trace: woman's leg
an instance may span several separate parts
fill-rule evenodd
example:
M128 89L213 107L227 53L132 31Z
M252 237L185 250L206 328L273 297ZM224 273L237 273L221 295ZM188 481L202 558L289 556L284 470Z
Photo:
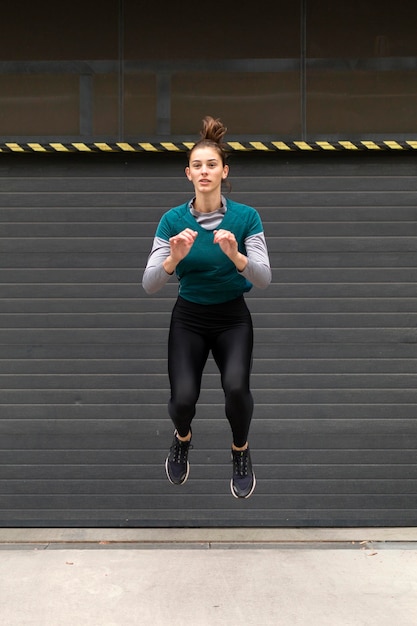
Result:
M225 409L227 418L231 426L234 446L238 448L243 448L247 442L253 411L253 399L250 389L250 375L252 363L253 341L253 328L249 313L245 320L229 329L225 330L218 335L212 347L213 356L220 370L222 385L225 395Z
M230 486L232 495L237 498L249 498L255 489L256 480L252 465L248 442L248 436L253 410L253 401L249 382L252 363L253 335L252 323L250 317L245 321L221 333L217 339L212 351L221 372L222 384L225 394L226 412L232 431L233 438L232 453L233 471Z
M202 374L209 352L209 347L204 335L188 327L187 320L174 307L170 328L168 344L168 371L171 389L171 395L168 405L168 411L180 437L185 438L189 433L192 420L195 414L196 404L200 393Z

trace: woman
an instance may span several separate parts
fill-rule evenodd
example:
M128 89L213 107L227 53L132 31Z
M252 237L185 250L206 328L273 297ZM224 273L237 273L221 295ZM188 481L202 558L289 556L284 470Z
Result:
M253 400L250 388L250 378L253 344L252 320L243 295L253 287L266 288L271 280L271 269L261 219L255 209L225 198L221 192L221 187L229 172L223 138L227 130L220 120L207 116L203 121L200 140L191 148L185 174L194 187L194 196L192 200L170 210L160 220L142 280L143 287L149 295L161 289L174 273L179 281L179 295L172 311L168 344L168 371L171 389L168 411L175 427L174 438L165 465L167 476L171 483L179 486L187 480L189 472L188 454L192 433L191 426L200 392L202 375L210 350L219 369L225 397L225 411L233 435L232 446L233 473L231 481L231 493L237 498L248 498L253 492L256 482L249 451L248 436L253 410Z

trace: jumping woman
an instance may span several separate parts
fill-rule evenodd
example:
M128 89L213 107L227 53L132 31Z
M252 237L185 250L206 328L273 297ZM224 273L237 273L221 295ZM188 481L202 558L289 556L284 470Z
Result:
M181 485L187 480L189 473L188 453L192 435L191 426L200 392L203 371L210 352L219 369L225 398L225 413L231 428L233 472L230 485L233 496L237 498L248 498L254 491L256 480L251 461L248 438L254 405L250 385L253 345L253 331L252 320L244 296L253 286L263 289L271 283L271 272L268 252L260 216L254 208L231 200L222 196L222 184L229 174L229 167L226 162L227 152L222 141L227 130L220 120L207 116L203 121L200 140L190 150L185 174L194 187L194 197L189 201L166 212L159 222L142 280L143 289L149 294L158 292L175 273L179 286L178 297L172 310L168 343L168 370L171 392L167 409L175 428L173 441L165 465L167 477L172 484Z

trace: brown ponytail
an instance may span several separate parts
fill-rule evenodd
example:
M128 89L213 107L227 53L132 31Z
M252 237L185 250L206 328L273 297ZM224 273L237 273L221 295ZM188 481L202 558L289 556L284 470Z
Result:
M205 116L202 121L203 125L200 133L201 139L195 143L193 147L189 152L188 156L190 160L193 151L198 147L212 147L217 151L224 165L226 161L227 154L224 142L223 144L223 139L227 131L227 129L219 118L216 119L210 116Z

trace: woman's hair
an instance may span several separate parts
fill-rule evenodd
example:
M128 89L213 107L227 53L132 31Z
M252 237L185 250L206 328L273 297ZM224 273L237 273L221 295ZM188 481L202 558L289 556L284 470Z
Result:
M215 149L219 155L224 166L227 156L225 144L223 142L223 138L228 130L223 124L220 119L216 119L210 116L205 116L202 121L203 125L200 133L201 139L195 143L191 150L189 151L188 156L190 158L192 153L196 148L207 147L211 147Z

